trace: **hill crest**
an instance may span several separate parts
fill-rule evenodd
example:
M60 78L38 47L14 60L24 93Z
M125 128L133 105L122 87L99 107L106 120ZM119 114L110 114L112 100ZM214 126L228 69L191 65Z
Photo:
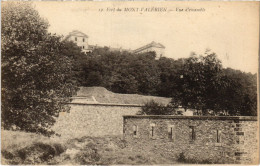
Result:
M152 100L159 103L166 105L171 101L171 98L153 96L149 96L136 94L125 94L115 93L110 91L103 87L80 87L79 91L78 91L76 96L73 97L73 101L71 102L78 103L106 103L125 104L135 104L142 105Z

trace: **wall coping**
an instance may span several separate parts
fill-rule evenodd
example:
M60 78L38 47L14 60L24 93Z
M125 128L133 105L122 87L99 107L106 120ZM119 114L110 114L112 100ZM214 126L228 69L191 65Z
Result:
M233 120L250 121L258 121L257 116L184 116L178 115L180 116L172 115L123 115L124 120L125 119L130 118L147 119L147 118L150 119L183 119L200 120Z
M73 105L83 105L98 106L109 106L116 107L114 106L127 107L141 107L144 105L134 104L126 104L112 103L83 103L71 102L71 103L69 102L64 104Z

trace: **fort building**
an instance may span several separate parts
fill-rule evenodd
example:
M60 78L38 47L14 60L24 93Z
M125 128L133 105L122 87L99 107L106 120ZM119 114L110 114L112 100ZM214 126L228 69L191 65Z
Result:
M65 40L72 41L78 45L82 50L82 52L87 53L92 52L94 49L103 47L96 45L89 45L88 40L89 36L84 33L77 30L75 30L71 32L65 37ZM131 52L135 54L143 53L148 52L155 52L156 54L156 60L165 55L164 54L165 46L159 43L157 43L153 41L153 42L134 50L120 48L116 48L108 47L110 51L117 51L121 52L126 51Z
M164 56L165 49L165 45L164 47L161 43L157 43L153 41L153 42L150 43L137 49L133 50L133 53L137 53L135 54L141 53L150 52L154 51L156 54L156 59L158 59L163 56Z
M248 164L254 164L258 163L258 154L257 123L257 117L221 116L195 116L149 115L129 115L123 117L123 131L126 142L138 150L144 150L151 149L161 155L167 157L178 159L181 155L187 159L200 162L204 161L216 163L235 164L233 163Z
M78 45L76 46L79 46L82 50L82 52L87 53L87 52L91 52L93 50L89 48L88 39L88 35L87 35L84 33L77 30L75 30L71 32L70 31L69 35L66 36L65 39L66 40L72 41Z

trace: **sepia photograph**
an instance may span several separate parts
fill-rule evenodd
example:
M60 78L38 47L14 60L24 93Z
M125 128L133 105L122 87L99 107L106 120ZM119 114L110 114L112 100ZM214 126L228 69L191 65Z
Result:
M259 10L260 2L254 1L207 1L66 1L1 1L1 165L187 165L210 164L227 165L233 164L246 165L259 165L259 98L258 93L259 49Z

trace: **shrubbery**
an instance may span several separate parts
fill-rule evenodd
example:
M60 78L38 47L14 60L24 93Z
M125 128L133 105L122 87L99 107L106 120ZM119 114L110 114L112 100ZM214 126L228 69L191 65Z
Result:
M142 108L140 112L139 112L136 114L143 115L175 115L176 113L175 107L174 109L171 105L166 105L166 106L162 104L158 103L153 100L150 100L152 101L146 103Z
M17 149L14 151L10 151L6 149L1 151L2 154L5 159L7 160L8 164L37 164L46 163L53 159L56 156L58 156L66 150L66 149L63 145L56 143L52 144L39 142L35 142L29 146L27 146L21 149ZM12 150L14 149L9 149Z
M82 72L86 74L82 81L84 86L102 86L114 92L121 93L134 93L148 95L167 97L172 97L172 106L176 107L181 106L185 109L190 109L201 110L202 114L206 114L207 110L213 110L216 115L223 111L228 115L236 115L253 116L257 115L257 79L256 74L247 73L228 68L223 68L221 63L216 54L207 50L204 55L199 55L193 54L188 58L184 58L176 60L169 58L163 57L155 61L155 52L150 52L139 54L135 54L127 52L112 51L108 48L98 48L87 57Z
M182 151L179 155L179 156L177 160L178 162L186 164L213 164L215 163L208 160L202 160L190 159L186 158L183 152Z

